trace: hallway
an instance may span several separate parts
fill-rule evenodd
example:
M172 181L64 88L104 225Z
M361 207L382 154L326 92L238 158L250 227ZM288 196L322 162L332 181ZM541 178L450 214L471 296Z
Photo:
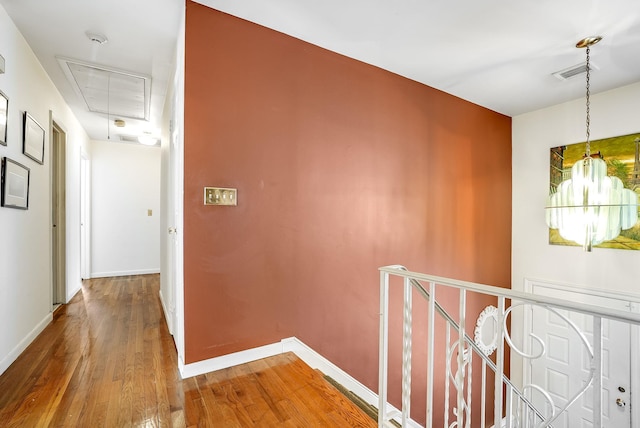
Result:
M84 280L82 291L55 313L53 321L0 378L0 426L7 427L266 427L274 426L307 427L347 426L370 427L378 425L325 381L321 374L311 369L294 355L290 353L183 380L179 376L175 347L164 320L158 295L159 275L136 276Z

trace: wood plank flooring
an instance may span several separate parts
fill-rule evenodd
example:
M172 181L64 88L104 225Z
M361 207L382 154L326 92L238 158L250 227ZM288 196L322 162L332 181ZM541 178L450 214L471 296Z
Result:
M161 311L158 274L137 276L85 280L81 292L55 312L53 321L0 378L0 427L274 427L376 427L375 422L293 354L285 354L183 380L178 376L176 351Z

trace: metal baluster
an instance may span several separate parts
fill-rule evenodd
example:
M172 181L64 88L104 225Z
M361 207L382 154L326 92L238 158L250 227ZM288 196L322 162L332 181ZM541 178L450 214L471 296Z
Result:
M471 428L471 421L472 387L472 361L473 353L470 347L467 354L466 363L468 368L467 381L467 391L466 414L466 428Z
M513 405L512 398L513 391L511 385L506 384L506 403L505 407L506 417L506 428L511 428L512 426Z
M450 387L451 365L451 335L450 331L451 329L451 325L448 321L446 324L445 342L446 348L446 362L445 385L445 402L444 400L445 410L444 414L445 418L444 427L449 427L449 416L450 400L449 402L450 394Z
M504 297L498 297L497 330L497 341L496 358L495 391L494 418L494 426L501 427L502 414L503 384L502 380L504 372L504 321L505 301Z
M435 318L435 283L430 281L429 286L428 325L428 343L427 366L427 395L426 418L426 428L432 428L433 424L433 398L434 376L434 355Z
M481 404L481 428L485 428L486 424L486 377L487 365L485 360L483 358L482 365L482 381Z
M386 402L387 404L387 385L388 363L388 314L389 292L389 274L382 272L380 274L380 322L379 355L380 364L379 367L379 380L378 427L384 428L387 415Z
M403 354L402 377L402 426L407 426L410 414L411 380L412 336L412 288L409 278L404 278L404 306L403 329Z
M465 314L466 308L466 290L461 289L459 295L459 316L458 359L458 369L456 377L457 397L457 427L460 428L464 426L463 422L464 416L464 388L465 362L464 351L466 346L465 335L465 324L466 318Z

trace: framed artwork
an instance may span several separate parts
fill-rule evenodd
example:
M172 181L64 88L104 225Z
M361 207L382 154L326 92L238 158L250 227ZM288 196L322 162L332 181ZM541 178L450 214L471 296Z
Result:
M0 144L7 146L7 134L8 112L8 98L5 94L0 91Z
M626 188L635 192L640 196L640 133L590 141L590 149L592 155L599 155L607 164L607 176L617 176ZM558 186L562 181L571 177L571 168L577 161L582 160L585 150L585 142L550 148L550 192L555 192ZM634 250L640 250L640 220L631 229L623 230L617 238L601 243L595 247L599 248L608 248ZM575 243L562 238L557 229L549 229L549 244L556 245L579 246Z
M23 149L23 153L27 156L40 164L44 164L44 155L45 133L44 129L38 123L29 113L25 112L24 115Z
M1 195L0 200L1 206L5 207L21 209L28 209L29 188L30 170L25 166L6 157L2 158L1 188Z

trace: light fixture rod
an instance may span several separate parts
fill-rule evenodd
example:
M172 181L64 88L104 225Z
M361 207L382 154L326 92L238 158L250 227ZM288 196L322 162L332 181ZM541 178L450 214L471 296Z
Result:
M586 154L585 152L586 157L590 157L590 94L590 45L587 45L586 50Z
M590 62L590 47L596 44L602 40L602 36L589 36L575 43L577 48L586 48L586 145L586 150L585 157L590 157L590 73L591 69Z

